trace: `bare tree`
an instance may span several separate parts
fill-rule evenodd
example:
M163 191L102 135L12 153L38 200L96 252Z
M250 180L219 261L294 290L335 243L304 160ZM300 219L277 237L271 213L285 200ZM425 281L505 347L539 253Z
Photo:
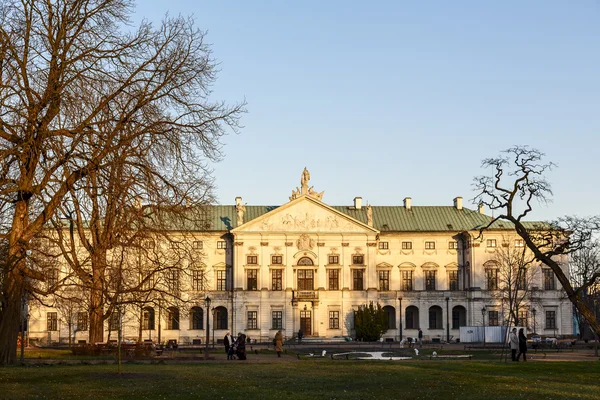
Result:
M568 297L596 334L600 333L600 325L593 312L583 300L582 293L593 284L599 275L595 274L578 288L573 288L568 276L561 266L561 259L574 252L587 247L593 234L600 230L600 217L583 218L573 217L564 217L552 222L534 225L524 220L533 209L535 202L546 203L552 196L551 186L545 179L545 173L555 166L552 162L544 162L544 154L537 150L524 146L516 146L504 151L502 156L483 160L482 167L493 169L492 175L476 177L473 184L477 193L474 202L487 205L491 209L500 212L482 231L490 227L498 220L508 221L513 224L516 231L537 260L552 269Z
M531 297L534 283L538 276L539 268L533 264L534 258L530 251L525 247L517 247L511 242L509 237L504 237L502 246L497 248L488 262L483 265L486 267L487 281L487 285L490 292L491 296L501 302L504 310L508 312L508 316L510 323L518 327L520 318L520 311L526 310L531 303Z
M588 305L594 312L597 319L600 318L600 311L599 307L600 301L600 278L597 277L600 270L600 242L597 240L590 240L590 243L584 247L573 252L570 257L570 277L574 288L587 287L581 294ZM584 318L576 310L576 317L579 328L580 336L583 340L586 326ZM594 283L588 285L589 281Z
M44 272L32 267L27 261L31 240L40 233L62 204L65 196L81 180L104 168L107 157L122 148L149 143L156 164L172 165L169 156L174 153L209 157L220 150L220 139L228 126L236 130L243 103L232 107L209 101L211 84L216 78L215 63L204 40L204 33L195 28L192 20L184 18L166 18L158 27L144 21L137 30L125 29L133 5L131 0L86 1L78 0L47 2L35 0L5 0L0 5L0 171L0 212L4 225L0 230L10 244L4 269L0 314L0 363L13 363L16 359L16 347L23 292L37 293L38 287L35 282L44 279ZM166 145L172 151L163 154Z

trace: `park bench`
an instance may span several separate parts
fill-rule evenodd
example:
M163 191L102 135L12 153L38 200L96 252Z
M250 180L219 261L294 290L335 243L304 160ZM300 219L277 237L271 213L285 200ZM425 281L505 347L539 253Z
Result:
M471 360L472 359L472 355L468 354L470 355L439 355L433 356L435 355L430 355L430 359L437 359L435 358L444 359L467 359Z

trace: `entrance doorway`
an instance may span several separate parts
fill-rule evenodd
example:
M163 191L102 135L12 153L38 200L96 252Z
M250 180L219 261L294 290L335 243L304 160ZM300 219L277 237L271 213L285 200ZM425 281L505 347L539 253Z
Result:
M300 311L300 328L305 336L308 336L312 334L312 330L311 329L312 325L311 318L311 311Z

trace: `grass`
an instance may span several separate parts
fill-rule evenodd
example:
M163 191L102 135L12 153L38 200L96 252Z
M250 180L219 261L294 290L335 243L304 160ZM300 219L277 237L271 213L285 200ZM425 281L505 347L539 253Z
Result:
M399 398L422 399L442 398L495 399L559 399L563 398L600 399L600 362L586 362L508 363L468 361L439 361L375 362L317 360L283 363L210 362L206 363L153 365L147 364L125 364L122 375L116 374L116 365L68 365L13 367L0 367L0 399L96 399L109 398L132 399L196 399L200 398L249 399L382 399Z

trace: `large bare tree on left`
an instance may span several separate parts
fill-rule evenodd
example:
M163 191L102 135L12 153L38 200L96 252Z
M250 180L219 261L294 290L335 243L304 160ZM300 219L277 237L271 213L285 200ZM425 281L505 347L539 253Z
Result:
M1 271L0 318L0 364L15 363L22 295L40 290L36 282L44 279L44 271L28 261L31 240L42 231L68 193L80 180L105 167L107 156L122 148L143 142L152 144L157 137L157 146L167 143L175 148L182 143L193 144L199 156L215 157L220 151L220 139L231 127L235 132L244 104L229 106L222 102L210 102L211 85L216 78L215 62L200 30L194 27L193 21L182 17L166 18L156 26L144 21L135 29L128 24L133 5L130 0L0 0L0 224L0 235L8 241L8 254ZM156 151L157 163L164 156Z

